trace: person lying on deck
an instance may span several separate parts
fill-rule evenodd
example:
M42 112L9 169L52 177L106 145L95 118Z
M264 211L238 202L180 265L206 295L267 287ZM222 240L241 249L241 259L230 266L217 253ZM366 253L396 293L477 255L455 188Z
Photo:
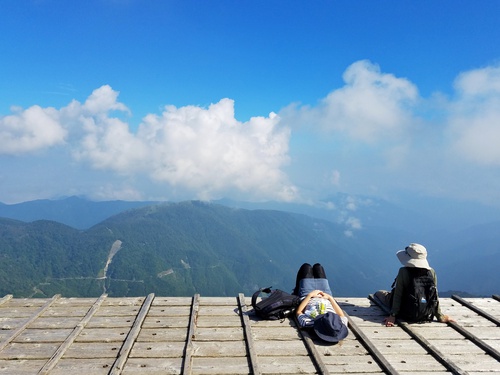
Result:
M323 266L317 262L313 267L309 263L304 263L297 272L296 285L293 293L301 298L301 302L296 310L297 321L302 328L313 328L318 337L327 342L334 343L344 339L348 334L348 319L333 297Z

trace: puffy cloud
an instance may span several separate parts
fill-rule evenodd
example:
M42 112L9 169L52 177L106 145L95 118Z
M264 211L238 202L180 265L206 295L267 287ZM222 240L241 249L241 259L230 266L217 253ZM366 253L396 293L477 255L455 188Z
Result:
M500 148L497 143L500 138L500 66L473 70L462 74L457 78L455 85L458 95L455 101L450 104L449 127L449 132L451 136L453 148L458 157L483 165L489 165L496 166L500 165Z
M233 189L253 195L256 193L284 200L294 199L297 194L296 188L288 184L286 176L280 169L288 162L288 145L290 134L289 129L279 126L279 117L272 113L269 117L255 117L244 123L238 122L234 116L234 104L232 100L225 99L205 109L193 106L178 108L169 105L160 116L150 115L145 118L137 133L137 138L148 148L147 161L153 178L174 185L179 185L198 191L201 198L209 198L218 193Z
M36 105L24 110L18 108L14 114L0 118L0 154L19 155L17 154L29 153L44 149L56 145L64 143L67 132L59 123L59 114L57 110L53 108L43 108Z
M206 108L195 106L176 107L168 105L161 115L151 114L145 117L135 133L130 130L128 123L115 116L120 113L129 114L128 108L118 101L118 92L106 85L93 91L83 104L75 100L60 110L36 106L0 119L0 153L19 154L53 146L65 142L70 147L75 160L89 164L93 168L130 176L148 176L153 180L179 189L192 191L200 199L210 199L235 191L245 197L287 200L297 199L298 193L297 188L291 184L282 169L288 162L289 129L280 125L280 119L274 112L267 117L254 117L242 124L234 118L234 104L232 100L224 99Z
M281 169L288 161L289 129L279 126L279 117L272 113L269 117L255 117L242 124L234 118L234 102L226 98L206 108L187 106L179 108L167 106L161 115L150 114L144 118L136 133L131 132L127 123L107 115L112 110L127 111L126 107L117 102L117 93L106 86L95 91L83 105L74 102L64 110L66 119L80 124L84 132L74 153L78 160L88 162L94 168L110 170L129 175L144 174L157 181L176 187L196 192L198 198L210 199L233 190L255 197L270 197L283 200L294 200L298 195L297 189L287 182L287 178Z
M330 93L315 107L302 107L297 115L292 107L284 111L284 115L289 119L299 116L301 123L315 124L328 132L341 133L354 140L366 142L375 142L381 139L391 138L402 128L413 122L411 107L417 102L418 92L415 86L405 78L398 78L391 74L381 73L378 66L368 61L364 60L354 63L346 69L343 75L345 86Z

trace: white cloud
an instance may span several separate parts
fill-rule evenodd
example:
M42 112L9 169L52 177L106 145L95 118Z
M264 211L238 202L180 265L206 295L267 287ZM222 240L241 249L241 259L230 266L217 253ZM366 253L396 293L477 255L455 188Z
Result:
M253 195L272 196L277 199L288 200L296 198L297 192L295 187L287 183L287 179L281 168L288 163L288 145L290 134L289 129L279 126L279 117L272 113L269 117L254 117L245 123L238 122L234 116L234 101L224 98L219 103L213 104L206 109L193 106L179 108L167 106L161 116L150 115L145 118L137 133L137 138L149 148L147 157L151 175L154 179L167 182L175 186L179 185L197 191L201 198L210 198L231 189Z
M379 67L367 61L363 60L354 63L348 67L343 76L345 82L345 86L332 92L323 99L317 107L305 107L301 108L298 115L291 106L282 114L293 122L293 117L300 117L300 122L317 126L324 130L338 134L342 134L354 140L371 143L384 139L391 138L398 133L399 129L409 125L413 122L411 108L418 99L418 92L415 86L405 78L398 78L391 74L381 73Z
M333 170L330 175L330 181L332 185L336 186L340 186L340 177L341 179L340 172L337 170Z
M459 96L450 106L449 129L453 144L453 148L458 157L483 165L500 166L500 148L498 142L500 138L500 66L474 70L462 74L456 79L455 86Z
M346 221L346 225L352 229L360 230L362 227L361 221L357 218L353 217L349 217Z
M233 191L245 197L286 200L295 200L299 194L297 188L290 183L282 169L289 161L288 150L290 130L280 125L280 118L273 113L266 117L254 117L242 124L234 118L234 104L232 100L224 99L206 108L195 106L176 107L168 105L161 115L150 114L144 118L136 133L132 132L125 121L113 115L130 112L126 106L118 101L118 92L106 85L95 90L83 104L75 100L60 110L36 106L0 119L0 154L21 154L53 146L67 141L75 160L88 164L93 168L129 176L144 176L170 187L190 191L200 199L216 198ZM131 188L119 193L124 196L138 195ZM105 194L105 190L94 194Z
M274 199L291 201L299 199L299 187L304 200L319 199L341 189L350 194L370 194L374 192L388 196L393 192L406 190L426 194L451 194L484 198L499 179L500 149L497 144L500 137L500 67L494 66L462 73L455 81L456 95L451 98L437 92L428 99L420 98L415 85L406 79L381 72L377 66L367 61L360 61L351 65L344 73L344 86L333 91L312 107L288 107L277 115L273 113L266 117L252 117L247 123L235 120L233 100L223 99L207 107L193 106L176 107L167 105L162 113L146 115L138 128L132 129L127 120L130 110L118 100L119 93L106 85L96 89L82 102L74 100L61 109L45 108L35 105L26 109L14 109L11 115L0 118L0 155L20 155L43 151L48 164L54 164L50 157L56 155L67 164L67 154L73 155L78 170L87 173L90 166L96 181L82 189L93 190L84 194L105 198L166 196L173 199L182 192L182 198L214 199L222 196L237 199ZM351 233L362 225L349 219L365 202L348 199L336 207ZM471 189L464 185L463 175L474 176ZM288 149L292 136L297 138L293 150ZM298 123L302 125L297 133L291 133ZM11 158L3 158L6 166ZM291 183L287 173L295 179ZM58 170L63 170L62 160Z
M118 101L118 93L108 86L102 86L94 91L83 104L74 100L67 106L60 109L33 107L2 119L1 148L2 153L20 153L53 146L66 140L76 161L89 165L93 168L129 176L147 176L152 180L174 188L190 191L200 199L217 198L233 191L245 197L286 200L295 200L299 194L297 188L290 183L282 169L289 161L288 148L290 129L280 125L280 118L273 113L266 117L254 117L242 124L234 118L234 104L232 100L224 99L206 108L195 106L176 107L168 105L161 115L147 115L135 133L131 131L128 123L115 116L121 113L129 114L128 108ZM129 189L123 195L133 195Z
M53 146L64 143L67 132L59 123L58 112L55 108L42 108L39 106L35 105L25 110L16 109L14 114L0 118L0 154L16 155L38 151Z

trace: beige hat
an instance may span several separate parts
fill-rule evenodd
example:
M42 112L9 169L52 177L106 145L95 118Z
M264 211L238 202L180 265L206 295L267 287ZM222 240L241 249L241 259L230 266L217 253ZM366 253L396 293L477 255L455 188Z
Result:
M427 260L427 251L425 247L416 243L412 243L404 249L397 252L396 254L399 260L403 266L408 267L424 268L429 269L431 268Z

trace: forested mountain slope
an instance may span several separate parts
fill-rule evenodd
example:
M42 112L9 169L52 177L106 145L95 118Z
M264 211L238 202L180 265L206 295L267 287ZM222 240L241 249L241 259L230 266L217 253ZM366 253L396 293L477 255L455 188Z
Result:
M127 211L111 217L85 231L78 230L50 221L39 221L28 223L6 219L0 220L0 241L2 261L0 265L0 294L14 294L18 296L40 296L58 293L68 296L95 296L105 291L111 295L122 296L143 295L153 292L159 295L190 295L197 293L208 296L233 296L240 292L247 294L262 286L273 286L289 290L293 287L296 271L303 262L320 262L325 265L335 293L339 295L366 295L372 287L387 280L387 273L381 272L373 250L365 251L351 238L345 236L341 227L331 222L281 211L236 209L214 204L193 201L189 202L159 204ZM114 243L116 252L104 275L108 257Z

